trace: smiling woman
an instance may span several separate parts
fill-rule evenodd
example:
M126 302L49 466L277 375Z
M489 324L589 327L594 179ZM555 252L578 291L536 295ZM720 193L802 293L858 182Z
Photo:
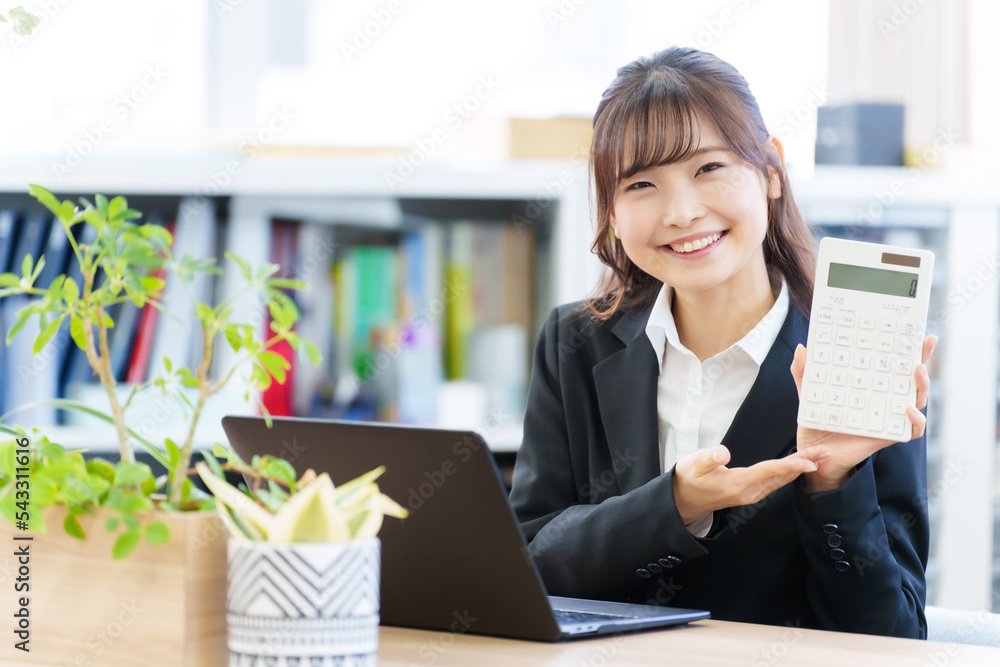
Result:
M780 142L770 135L746 82L734 68L712 55L688 48L671 48L621 68L596 109L591 154L598 217L592 249L610 270L592 298L553 308L536 342L524 427L510 498L550 594L707 609L718 619L925 638L924 599L928 540L924 417L915 410L910 441L898 443L797 427L796 421L816 257L814 240L790 193ZM923 363L915 371L918 410L925 406L929 381ZM614 463L624 455L636 463L623 470ZM926 363L934 341L925 341L922 359ZM872 560L871 546L889 545Z

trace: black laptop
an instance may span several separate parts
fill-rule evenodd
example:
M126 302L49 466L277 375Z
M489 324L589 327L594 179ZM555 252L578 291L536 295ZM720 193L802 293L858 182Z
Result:
M234 450L247 461L254 455L274 454L291 462L300 474L308 468L328 472L336 486L384 464L386 471L377 481L381 491L408 509L409 517L403 520L387 517L380 532L382 562L380 615L382 624L550 641L680 624L710 617L704 611L548 596L529 553L488 446L477 432L369 422L275 418L269 430L263 418L227 416L221 421Z

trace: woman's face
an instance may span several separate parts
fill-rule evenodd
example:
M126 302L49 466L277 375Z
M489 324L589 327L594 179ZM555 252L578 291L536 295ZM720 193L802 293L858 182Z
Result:
M728 149L711 123L702 121L698 145L693 155L684 161L650 168L621 181L616 189L611 221L616 227L626 254L642 270L680 291L700 291L720 287L738 287L742 278L766 275L762 245L767 231L767 187L760 172ZM771 173L771 190L780 197L780 182L776 173Z

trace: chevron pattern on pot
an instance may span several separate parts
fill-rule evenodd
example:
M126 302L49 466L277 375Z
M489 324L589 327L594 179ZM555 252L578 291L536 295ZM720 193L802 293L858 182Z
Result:
M352 543L271 545L266 543L232 543L229 550L227 595L229 612L254 617L318 619L350 615L366 616L377 612L379 603L378 595L380 556L378 541L371 543Z
M250 665L265 667L374 665L378 639L380 568L380 541L374 538L363 542L271 544L260 542L230 540L228 546L228 565L227 612L229 663L231 667Z

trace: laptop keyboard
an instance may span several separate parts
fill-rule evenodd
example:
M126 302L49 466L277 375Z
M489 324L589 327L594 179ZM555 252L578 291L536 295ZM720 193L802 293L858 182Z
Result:
M561 625L568 625L584 623L590 623L607 620L620 620L632 618L631 616L618 615L614 614L594 613L564 610L553 610L557 622Z

